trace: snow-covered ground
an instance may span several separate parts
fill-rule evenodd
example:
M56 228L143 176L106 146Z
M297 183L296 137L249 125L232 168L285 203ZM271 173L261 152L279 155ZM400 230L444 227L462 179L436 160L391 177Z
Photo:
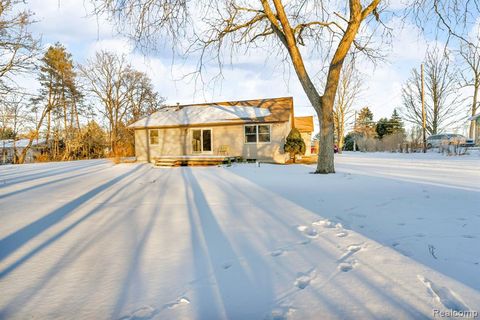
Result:
M0 319L311 319L433 319L435 311L480 311L480 156L448 157L432 154L423 155L363 154L338 155L336 175L312 175L315 166L293 165L235 165L231 167L208 167L157 169L145 164L112 164L105 160L99 160L0 167Z

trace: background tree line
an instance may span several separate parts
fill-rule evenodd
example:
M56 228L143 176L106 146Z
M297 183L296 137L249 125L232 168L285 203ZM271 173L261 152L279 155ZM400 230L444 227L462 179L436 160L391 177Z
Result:
M145 73L134 69L124 56L105 51L97 52L94 58L81 65L74 62L73 57L62 44L56 43L45 50L41 49L39 40L34 38L28 31L32 14L27 11L15 11L19 1L0 0L0 140L11 140L13 144L12 163L24 163L29 150L35 149L37 161L55 161L96 158L108 156L134 156L134 142L133 131L126 129L128 125L144 116L152 113L161 108L164 100L154 89L151 81ZM38 92L29 92L17 84L16 77L36 75L39 86Z

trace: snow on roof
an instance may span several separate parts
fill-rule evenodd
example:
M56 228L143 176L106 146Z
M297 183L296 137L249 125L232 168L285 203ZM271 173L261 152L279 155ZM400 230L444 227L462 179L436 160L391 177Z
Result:
M130 125L129 128L162 127L170 127L219 123L234 123L257 122L271 122L288 121L293 107L293 100L290 96L289 97L273 98L252 100L221 102L186 105L168 106Z
M270 109L247 106L230 106L210 105L208 106L196 106L174 107L166 107L159 111L130 125L131 128L146 127L177 126L181 126L195 124L216 123L238 121L254 121L269 115L271 114Z
M14 141L12 140L0 140L0 148L13 148L14 144ZM29 139L21 139L15 141L15 147L18 148L24 148L28 145L29 141ZM45 139L41 139L37 141L37 139L34 139L32 142L32 146L40 145L45 143Z

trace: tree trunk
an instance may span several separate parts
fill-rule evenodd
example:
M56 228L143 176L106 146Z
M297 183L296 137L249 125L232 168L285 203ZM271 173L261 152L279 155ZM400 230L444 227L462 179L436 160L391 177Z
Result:
M476 114L477 108L478 90L479 92L480 83L477 81L475 82L473 100L471 110L471 116L473 116ZM469 137L470 139L474 139L475 127L475 121L471 121L470 123L469 132Z
M18 161L19 164L23 164L25 160L28 150L30 149L34 139L38 136L38 133L40 129L44 119L47 113L47 111L44 111L41 116L36 128L36 135L34 136L35 135L30 136L29 141L26 147L23 149Z

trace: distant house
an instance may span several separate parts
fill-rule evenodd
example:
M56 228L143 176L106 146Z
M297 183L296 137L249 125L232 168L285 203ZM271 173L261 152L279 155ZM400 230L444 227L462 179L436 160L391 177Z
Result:
M135 151L137 160L152 162L161 157L210 156L222 156L237 157L280 163L285 163L288 159L288 155L283 150L285 140L292 127L298 123L300 129L307 145L307 150L310 151L310 142L313 129L313 117L306 117L294 118L293 107L293 98L289 97L278 98L183 105L168 106L157 112L130 125L135 131Z
M29 139L21 139L16 141L12 140L0 140L0 163L3 164L13 163L14 158L16 152L16 156L19 157L23 150L29 143ZM41 153L42 149L45 145L45 140L38 140L34 139L31 146L27 152L25 159L25 163L34 162L36 157Z
M473 122L475 124L474 127L474 136L472 137L470 137L474 139L476 145L480 145L480 113L477 114L469 118L469 120Z

